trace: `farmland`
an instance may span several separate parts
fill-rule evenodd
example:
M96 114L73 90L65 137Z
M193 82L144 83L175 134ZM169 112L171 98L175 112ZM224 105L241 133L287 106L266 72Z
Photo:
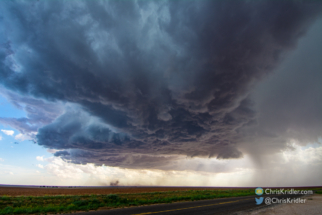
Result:
M126 207L162 203L168 203L182 201L192 201L206 199L254 195L254 189L236 188L232 189L224 188L203 188L181 187L129 187L95 188L32 188L10 187L1 187L0 192L0 214L45 214L49 213L53 214L80 211L86 211L102 209L109 209Z
M177 191L200 190L227 190L227 188L222 188L200 187L97 187L67 188L52 188L50 187L46 188L32 187L34 188L28 187L0 187L0 196L6 195L9 196L33 196L56 195L92 195L90 194L99 195L117 194L134 193L160 192ZM242 188L233 188L237 190Z
M0 214L34 214L63 213L77 211L87 211L101 209L108 209L133 206L146 205L160 203L168 203L180 201L191 201L205 199L252 195L254 194L254 189L225 189L213 188L157 187L138 187L102 188L104 189L92 188L32 188L2 187L0 190Z

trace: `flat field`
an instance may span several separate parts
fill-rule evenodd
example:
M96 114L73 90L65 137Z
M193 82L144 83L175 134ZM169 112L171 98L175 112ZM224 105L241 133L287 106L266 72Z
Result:
M104 187L100 188L98 187L92 188L88 187L82 188L40 188L36 187L32 188L28 187L0 187L0 196L6 195L7 196L28 196L63 195L98 195L117 194L136 193L159 192L179 191L202 190L227 190L228 188L190 187ZM246 188L229 188L230 190L232 189L237 190L244 189Z
M62 213L78 211L87 211L101 209L108 209L162 203L168 203L182 201L193 201L198 200L231 197L255 195L254 188L236 188L182 187L125 187L97 188L41 188L13 187L0 187L0 214L33 214ZM306 188L305 190L317 190L322 188Z
M244 189L238 188L234 189L220 188L180 187L128 187L96 188L38 188L16 187L0 187L0 214L32 214L63 213L77 211L87 211L101 209L108 209L162 203L168 203L180 201L189 201L228 197L254 195L254 189Z

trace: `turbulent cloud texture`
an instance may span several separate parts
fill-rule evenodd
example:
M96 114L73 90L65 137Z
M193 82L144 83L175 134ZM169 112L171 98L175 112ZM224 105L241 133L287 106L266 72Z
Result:
M272 145L272 150L285 147L290 138L300 139L295 135L286 136L269 133L263 127L274 127L274 121L259 121L254 102L249 95L255 84L277 67L322 12L321 2L281 1L77 1L6 1L1 3L1 14L0 83L6 88L19 94L19 101L30 105L41 112L26 109L29 118L17 119L0 118L0 121L19 128L22 133L37 131L36 141L39 145L58 150L55 155L76 163L91 163L134 168L162 168L184 156L215 157L219 159L240 158L245 153L256 155L258 147ZM318 138L322 134L316 131L310 140ZM282 127L288 129L297 123L291 123ZM283 101L277 101L273 111ZM320 129L318 122L314 128Z
M29 96L22 96L2 88L0 88L0 92L2 96L3 96L18 109L25 110L27 117L17 118L0 117L0 123L13 127L21 132L21 134L16 135L15 139L23 141L23 140L30 139L35 140L35 136L37 133L38 129L50 123L55 119L61 114L63 113L63 109L62 105L58 103L54 104L49 102L46 102L40 99L36 99ZM14 131L10 131L13 133L10 135L13 135Z

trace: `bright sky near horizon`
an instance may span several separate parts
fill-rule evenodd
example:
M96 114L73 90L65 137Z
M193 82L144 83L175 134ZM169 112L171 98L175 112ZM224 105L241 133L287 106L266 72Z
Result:
M0 6L0 90L0 184L41 185L105 185L219 186L322 186L322 41L322 4L317 2L263 3L194 1L189 2L179 1L129 1L120 3L115 1L60 1L54 8L50 1L1 1ZM195 20L188 19L187 14L194 14ZM288 12L282 13L284 7L289 8Z

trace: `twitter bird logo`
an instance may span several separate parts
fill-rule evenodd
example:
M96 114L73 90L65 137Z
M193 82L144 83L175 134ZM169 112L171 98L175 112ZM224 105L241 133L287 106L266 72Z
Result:
M255 196L256 205L258 205L262 204L262 203L264 199L264 197L261 197L257 199Z

